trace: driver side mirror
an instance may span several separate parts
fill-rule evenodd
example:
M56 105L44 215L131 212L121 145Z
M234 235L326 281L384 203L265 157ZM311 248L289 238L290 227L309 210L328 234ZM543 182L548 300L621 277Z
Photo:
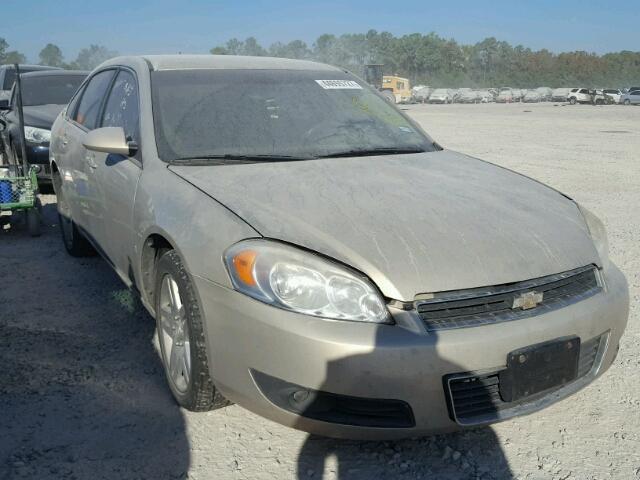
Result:
M0 99L0 111L3 111L10 110L10 106L9 99L3 98L4 99Z
M104 127L90 131L85 137L82 143L89 150L106 153L123 155L129 157L134 156L138 149L137 143L126 141L124 130L120 127Z

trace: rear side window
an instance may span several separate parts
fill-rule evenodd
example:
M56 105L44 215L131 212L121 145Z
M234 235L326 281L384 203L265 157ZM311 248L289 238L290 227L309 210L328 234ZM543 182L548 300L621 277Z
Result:
M79 103L78 108L73 118L74 121L90 130L95 128L103 99L114 75L115 70L108 70L99 73L93 76L85 88Z
M133 74L125 70L121 70L118 74L106 103L102 120L101 127L122 127L128 141L138 141L139 110L137 82Z

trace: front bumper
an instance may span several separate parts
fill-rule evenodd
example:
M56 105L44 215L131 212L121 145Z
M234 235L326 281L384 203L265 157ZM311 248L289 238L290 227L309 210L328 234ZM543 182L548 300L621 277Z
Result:
M605 340L599 354L597 366L592 373L532 402L507 411L493 421L530 413L571 394L603 373L613 362L628 316L628 289L624 275L612 264L605 274L606 286L601 293L561 309L525 319L477 327L426 333L413 322L420 322L413 312L391 311L398 325L371 325L362 323L325 320L280 310L198 277L195 281L206 320L205 329L209 362L215 383L226 397L251 411L282 424L320 435L348 438L382 439L411 437L460 429L464 424L454 421L448 405L445 380L455 373L496 371L505 368L508 352L565 336L579 336L583 342L602 336ZM365 427L317 420L282 408L267 397L256 381L256 371L275 379L309 389L357 399L389 399L404 402L411 407L414 425L402 428Z

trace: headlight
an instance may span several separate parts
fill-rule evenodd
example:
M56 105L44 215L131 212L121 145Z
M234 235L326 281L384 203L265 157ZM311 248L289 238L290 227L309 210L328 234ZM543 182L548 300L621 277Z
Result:
M608 250L608 242L606 230L602 221L591 212L582 206L578 205L587 225L601 261L604 269L607 266L609 261Z
M33 127L29 126L25 126L25 137L26 141L39 144L41 143L45 143L50 141L51 134L50 130Z
M233 284L237 290L263 302L288 310L314 316L333 319L378 323L390 323L390 315L381 296L368 280L361 275L341 265L300 249L277 242L264 240L247 240L231 246L225 254L225 263Z

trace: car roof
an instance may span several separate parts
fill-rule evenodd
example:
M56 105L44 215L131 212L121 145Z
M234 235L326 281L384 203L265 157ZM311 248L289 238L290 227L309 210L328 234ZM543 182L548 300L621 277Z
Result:
M29 72L21 74L21 78L47 77L54 76L77 76L81 75L88 76L89 71L72 70L41 70L39 71Z
M142 59L148 63L152 70L160 71L165 70L219 69L260 69L269 70L273 69L290 70L307 70L342 71L341 69L325 64L310 61L268 57L237 56L227 55L145 55L133 57L117 57L104 62L102 66L127 64L138 59Z

